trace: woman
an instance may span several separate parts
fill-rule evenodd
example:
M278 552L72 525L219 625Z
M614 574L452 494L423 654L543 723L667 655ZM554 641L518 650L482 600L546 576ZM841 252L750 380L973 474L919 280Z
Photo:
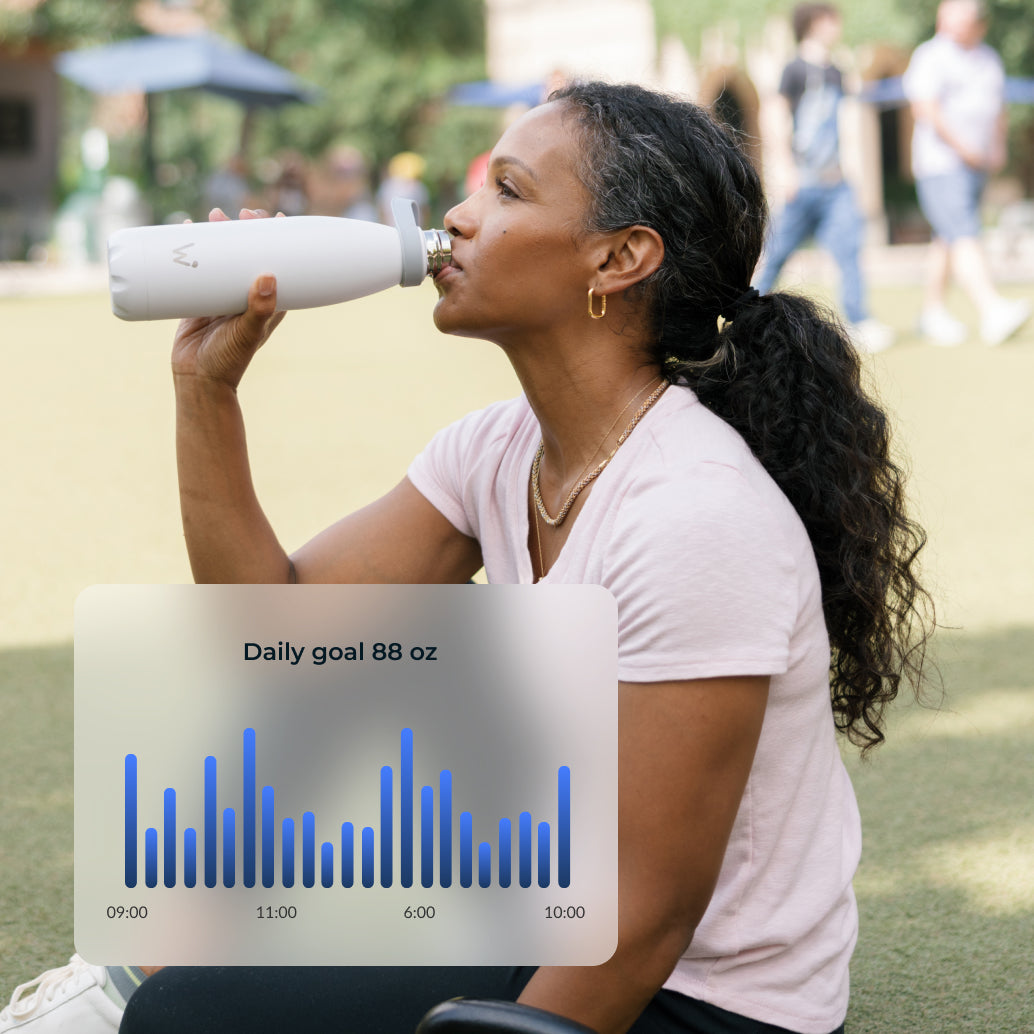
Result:
M493 151L487 185L446 215L455 260L437 276L436 324L442 331L489 339L504 349L522 383L523 396L470 415L437 436L395 489L287 556L265 518L252 488L236 389L249 361L279 322L272 277L259 278L240 317L182 322L174 347L182 516L197 581L463 582L484 565L490 581L596 581L612 590L619 604L620 850L619 947L603 966L503 970L168 969L146 981L129 1002L123 1032L302 1029L404 1032L434 1002L458 995L511 998L576 1019L598 1031L787 1031L820 1034L842 1029L857 918L850 883L861 850L857 809L835 742L835 727L866 749L882 740L881 713L904 675L918 681L925 632L913 563L924 536L903 512L901 475L889 457L886 419L859 388L859 362L842 331L803 299L749 291L764 234L765 210L759 179L732 136L699 108L629 86L591 84L568 87L509 127Z

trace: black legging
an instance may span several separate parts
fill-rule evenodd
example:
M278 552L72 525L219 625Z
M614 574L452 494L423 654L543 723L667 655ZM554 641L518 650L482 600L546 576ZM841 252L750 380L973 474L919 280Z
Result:
M129 1000L119 1034L412 1034L421 1017L436 1004L458 996L514 1001L536 969L528 967L169 967L146 979ZM789 1034L782 1028L748 1019L664 989L657 994L631 1028L630 1034Z

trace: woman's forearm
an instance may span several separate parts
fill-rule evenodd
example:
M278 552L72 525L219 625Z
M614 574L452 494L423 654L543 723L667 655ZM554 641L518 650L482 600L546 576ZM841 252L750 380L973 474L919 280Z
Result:
M603 1034L625 1034L668 977L680 956L686 949L692 935L671 928L651 943L625 944L603 965L591 967L541 967L534 975L518 999L522 1003L570 1018Z
M250 471L243 418L234 388L223 382L192 374L176 374L176 445L182 521L193 577L199 583L271 583L292 581L292 566L257 500Z

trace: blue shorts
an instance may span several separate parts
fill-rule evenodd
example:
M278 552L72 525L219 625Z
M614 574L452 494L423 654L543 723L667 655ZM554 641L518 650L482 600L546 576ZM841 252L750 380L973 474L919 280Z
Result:
M987 174L968 168L956 171L917 179L916 185L919 204L936 237L951 242L963 238L978 237L981 231L980 214L980 201L987 179Z

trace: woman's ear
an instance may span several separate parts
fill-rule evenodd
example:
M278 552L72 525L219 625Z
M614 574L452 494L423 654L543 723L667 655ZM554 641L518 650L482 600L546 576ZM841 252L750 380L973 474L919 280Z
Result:
M659 268L664 258L664 243L658 232L646 226L636 225L608 235L603 242L607 250L605 258L597 269L597 281L593 286L597 294L611 294L620 292L644 280Z

